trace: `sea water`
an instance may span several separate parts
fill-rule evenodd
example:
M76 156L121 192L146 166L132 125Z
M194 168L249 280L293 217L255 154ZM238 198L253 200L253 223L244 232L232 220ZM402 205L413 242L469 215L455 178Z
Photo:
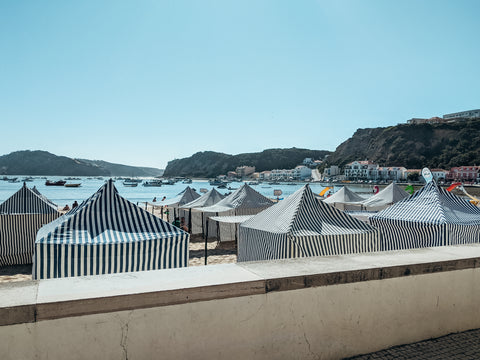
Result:
M29 188L36 187L39 192L58 205L62 207L67 205L71 206L74 201L80 203L89 197L99 189L105 182L108 178L101 179L81 177L80 180L68 180L67 183L81 183L81 187L45 186L45 178L34 177L32 181L26 183ZM180 181L172 185L163 185L160 187L151 187L143 186L140 182L137 187L125 187L122 180L116 180L114 184L120 195L134 203L151 202L155 197L159 203L165 195L166 199L170 199L176 196L188 186L196 190L201 196L200 189L205 189L209 190L213 188L207 180L195 180L190 184L185 184ZM266 197L274 199L274 190L282 190L282 194L279 198L284 198L293 193L306 183L295 183L275 185L269 185L265 182L257 185L251 185L254 189ZM7 199L22 187L23 183L21 181L12 183L7 181L0 180L0 203ZM372 185L348 185L350 190L359 193L366 198L372 190ZM310 186L314 193L319 193L329 184L311 183ZM243 182L230 182L227 187L235 189L243 185ZM228 194L235 190L221 189L216 189L222 194ZM62 180L62 177L48 177L48 180L53 181ZM342 187L337 185L333 187L335 192ZM27 176L18 176L19 181ZM10 175L9 178L18 177Z

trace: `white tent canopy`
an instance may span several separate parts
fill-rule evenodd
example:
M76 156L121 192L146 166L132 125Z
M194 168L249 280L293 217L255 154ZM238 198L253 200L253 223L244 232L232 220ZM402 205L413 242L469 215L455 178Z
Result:
M191 234L201 234L206 232L206 220L209 214L201 211L202 208L214 205L226 197L220 193L214 188L212 189L198 198L184 205L180 206L180 216L184 216ZM209 233L211 237L215 236L216 226L212 221L209 225Z
M406 191L402 189L395 183L392 183L386 187L382 190L373 196L368 199L363 201L362 204L363 209L369 211L378 211L382 210L391 205L409 196L409 195Z
M240 225L238 251L238 261L251 261L325 255L332 255L376 251L379 247L379 235L377 230L371 226L321 202L317 201L309 186L305 185L286 199L263 211Z
M345 186L342 187L342 188L332 195L323 200L324 202L333 206L341 210L360 210L362 206L361 204L365 199L352 191Z

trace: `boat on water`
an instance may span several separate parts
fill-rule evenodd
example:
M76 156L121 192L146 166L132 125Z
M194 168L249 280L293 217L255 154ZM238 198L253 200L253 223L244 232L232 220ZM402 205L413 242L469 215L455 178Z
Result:
M192 183L192 179L187 178L187 180L186 178L183 182L183 184L191 184Z
M66 181L62 180L54 181L46 180L45 185L48 186L64 186L66 183Z
M128 187L136 187L138 186L138 182L134 181L133 182L131 181L123 181L123 186Z
M226 184L222 184L215 186L219 189L226 189L227 188Z
M162 186L162 181L160 180L152 180L148 181L145 181L142 185L146 187L158 187Z
M81 185L81 183L65 183L64 186L66 187L70 187L68 188L72 187L72 188L76 187L80 187Z
M228 183L221 180L215 179L216 180L210 180L209 183L212 187L213 186L228 185Z
M23 182L33 182L34 179L31 177L26 177L21 180Z
M175 185L175 181L172 179L165 179L167 180L162 180L162 185Z

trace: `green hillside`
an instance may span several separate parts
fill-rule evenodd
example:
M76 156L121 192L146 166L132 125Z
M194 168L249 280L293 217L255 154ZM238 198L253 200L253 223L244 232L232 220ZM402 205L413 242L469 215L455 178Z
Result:
M221 174L225 174L229 171L234 171L236 167L244 165L255 166L257 171L262 171L276 169L290 169L301 163L304 158L324 159L326 155L332 153L328 151L292 148L290 149L270 149L255 153L245 153L236 155L232 155L209 151L197 153L188 158L178 159L170 161L165 170L164 176L214 177Z
M461 122L444 124L422 124L414 125L404 124L383 128L358 129L352 137L337 147L334 153L327 158L327 165L337 165L342 166L354 160L371 160L383 166L404 166L408 168L421 168L426 166L432 168L443 168L448 169L455 166L480 164L480 119Z

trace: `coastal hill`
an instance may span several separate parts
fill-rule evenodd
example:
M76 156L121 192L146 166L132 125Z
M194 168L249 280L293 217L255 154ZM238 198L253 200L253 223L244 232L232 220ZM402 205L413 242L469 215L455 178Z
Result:
M407 168L415 168L419 169L424 167L448 169L455 166L480 164L480 120L469 120L454 123L422 124L400 124L396 126L381 128L358 129L351 138L339 145L333 154L328 157L325 166L332 165L343 166L351 161L368 159L382 166L403 166Z
M94 160L75 159L63 156L58 156L45 151L35 151L25 150L23 151L17 151L6 155L0 156L0 175L48 175L71 176L155 176L162 175L163 170L154 168L129 166L125 165L110 163L104 161Z
M270 149L255 153L246 153L235 155L231 155L223 153L208 151L196 153L190 157L181 159L176 159L169 162L165 170L164 176L212 177L222 174L226 174L229 171L235 171L236 167L245 165L250 166L255 166L257 172L275 169L290 169L302 163L305 158L310 158L323 160L331 151L302 149L296 148L288 149Z

